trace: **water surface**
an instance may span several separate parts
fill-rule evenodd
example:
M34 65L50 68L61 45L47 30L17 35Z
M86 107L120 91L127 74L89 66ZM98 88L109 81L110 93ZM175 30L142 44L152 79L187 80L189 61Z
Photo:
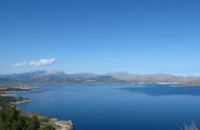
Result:
M33 101L30 103L17 105L25 111L39 113L44 115L56 117L64 120L69 119L73 120L75 126L75 130L180 130L184 124L195 121L198 126L200 122L200 88L182 88L175 86L163 85L165 86L157 85L99 85L95 86L87 85L71 85L67 86L47 86L40 88L47 91L40 93L21 93L18 95L28 97Z

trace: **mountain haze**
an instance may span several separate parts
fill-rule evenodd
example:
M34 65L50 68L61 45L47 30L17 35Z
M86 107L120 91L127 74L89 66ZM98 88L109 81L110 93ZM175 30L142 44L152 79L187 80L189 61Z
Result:
M165 74L143 75L137 75L126 73L111 73L99 75L99 74L84 73L76 74L66 74L65 72L59 71L33 71L35 72L31 72L16 74L0 75L0 84L1 86L24 85L45 85L66 84L125 84L130 83L128 84L134 83L147 84L151 83L151 84L155 83L160 84L171 84L188 85L192 85L196 86L200 85L200 77L196 77L188 76L187 77L181 76L177 76Z

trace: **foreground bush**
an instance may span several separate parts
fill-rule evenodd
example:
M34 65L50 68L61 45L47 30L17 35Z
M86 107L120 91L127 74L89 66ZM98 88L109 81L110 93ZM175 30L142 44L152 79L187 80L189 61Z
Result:
M8 106L0 109L0 130L54 130L56 129L52 126L48 124L41 126L41 122L39 120L37 116L33 116L31 117L23 115L22 115L20 111L16 110L16 109L17 108Z

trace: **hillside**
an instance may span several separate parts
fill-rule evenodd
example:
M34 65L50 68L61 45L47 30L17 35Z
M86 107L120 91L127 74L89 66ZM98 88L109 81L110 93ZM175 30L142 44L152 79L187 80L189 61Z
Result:
M57 71L52 72L48 71L33 71L35 72L22 73L18 74L0 75L0 87L13 86L28 85L32 86L37 85L50 85L71 84L117 84L138 83L142 83L149 84L147 83L166 84L172 84L187 85L191 85L196 86L200 85L200 77L194 77L190 76L186 77L182 76L177 76L164 74L146 75L135 75L127 73L110 73L101 75L95 74L84 73L80 74L67 74L63 72Z

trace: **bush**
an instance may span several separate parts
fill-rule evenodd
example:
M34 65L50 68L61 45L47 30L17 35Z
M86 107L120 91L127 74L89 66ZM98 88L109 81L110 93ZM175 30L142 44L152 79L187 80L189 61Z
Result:
M41 124L37 116L31 116L33 117L22 115L15 107L7 106L0 109L0 130L55 130L54 127L48 124L44 125L41 129L40 127L40 123Z

